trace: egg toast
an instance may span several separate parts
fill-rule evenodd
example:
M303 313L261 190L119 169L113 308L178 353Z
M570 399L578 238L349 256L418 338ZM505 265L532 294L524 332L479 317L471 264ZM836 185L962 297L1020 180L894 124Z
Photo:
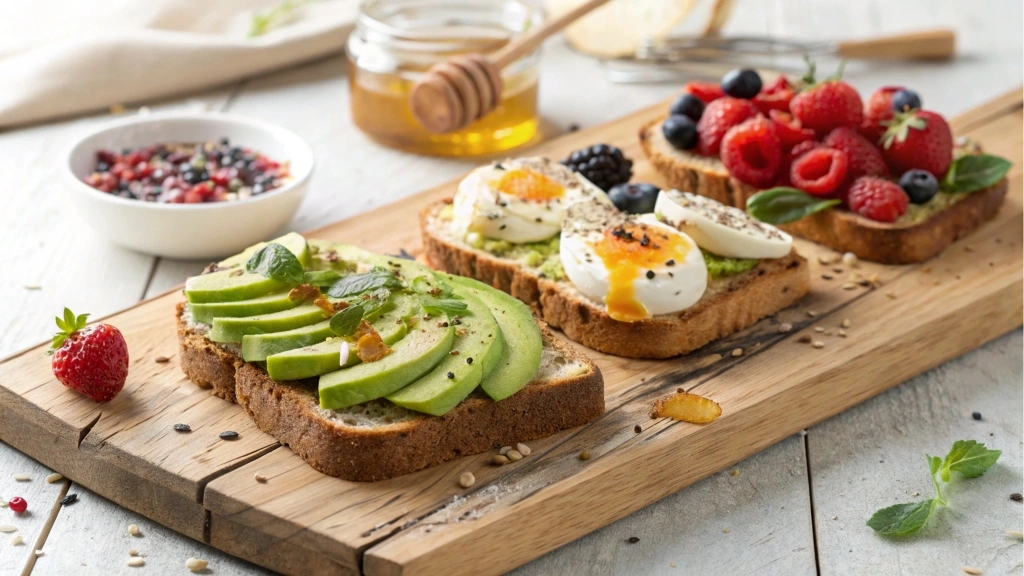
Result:
M778 225L786 231L841 252L851 252L863 259L888 264L905 264L925 261L937 255L950 245L996 215L1006 195L1008 183L1005 178L991 186L968 194L950 195L948 204L938 211L890 223L873 221L848 210L824 210L794 222ZM669 187L692 191L726 204L742 208L760 189L740 181L731 176L720 159L676 149L666 140L660 128L663 118L643 125L638 136L646 156Z
M663 358L689 353L715 340L742 329L796 302L809 291L809 270L806 260L782 242L760 242L772 253L743 260L723 259L731 263L743 262L742 268L730 274L707 275L705 260L688 235L672 236L683 223L670 221L663 213L635 217L621 213L603 201L579 201L568 208L558 251L567 266L552 270L553 258L537 258L539 248L523 253L520 248L470 241L455 217L451 201L436 202L421 213L421 229L428 264L453 274L472 277L512 295L529 304L546 323L563 331L569 338L591 348L614 355L641 358ZM621 253L614 252L624 239L638 255L635 264L614 266L606 278L602 270L586 275L588 265L625 260ZM612 277L625 270L632 297L620 302ZM683 195L673 192L677 200Z
M265 295L245 299L233 298L242 289L253 291L268 268L259 265L264 249L228 261L227 270L215 266L186 283L186 300L177 306L180 367L190 380L226 400L240 404L258 425L321 472L353 481L375 481L405 474L455 458L546 436L593 420L604 412L603 380L599 368L569 345L553 336L525 305L476 281L439 274L409 260L372 254L351 246L318 241L300 242L273 241L281 261L292 259L282 254L301 244L301 265L294 280L279 278L294 307L282 310L279 299ZM211 318L198 319L194 311L220 298L228 298ZM330 320L308 319L305 311L312 299ZM325 322L336 335L309 344ZM228 323L236 332L217 331ZM263 333L268 325L281 331ZM277 261L271 268L286 267Z

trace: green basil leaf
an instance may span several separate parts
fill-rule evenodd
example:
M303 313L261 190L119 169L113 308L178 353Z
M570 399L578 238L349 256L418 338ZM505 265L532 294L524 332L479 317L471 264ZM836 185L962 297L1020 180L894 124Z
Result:
M354 305L346 308L335 314L331 319L329 323L330 328L335 335L344 337L353 334L359 325L364 315L364 308L360 305Z
M271 243L256 251L246 264L246 272L256 273L272 279L292 284L301 284L304 279L303 267L297 257L281 244Z
M951 472L959 472L968 478L976 478L985 473L991 466L995 464L1001 454L1001 451L987 449L985 445L972 440L961 440L954 443L953 447L942 463L941 476L944 481L949 482Z
M391 289L401 288L401 283L391 270L377 267L365 273L346 276L334 283L328 290L329 295L336 298L345 298L379 288L385 287Z
M333 270L319 270L315 271L308 271L304 273L303 282L315 286L323 288L331 286L341 278L341 274Z
M360 304L364 309L364 317L370 318L387 304L391 294L391 290L381 287L363 295Z
M436 314L443 313L447 315L456 315L466 311L468 307L464 301L453 298L438 298L428 295L424 295L420 297L422 308L429 314Z
M918 531L927 521L934 511L938 503L934 498L922 502L898 504L876 511L866 524L880 534L895 536L904 536Z
M953 193L965 193L977 191L991 186L999 182L1006 174L1012 166L1011 162L1003 158L985 154L969 154L956 159L950 167L942 182L942 190Z
M758 192L747 201L747 212L756 219L771 224L782 224L796 221L828 208L838 205L840 201L836 199L825 199L813 196L797 189L788 187L778 187Z

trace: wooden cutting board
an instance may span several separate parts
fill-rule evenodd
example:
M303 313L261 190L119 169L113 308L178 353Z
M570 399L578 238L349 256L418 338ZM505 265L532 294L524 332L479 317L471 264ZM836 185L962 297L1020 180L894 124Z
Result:
M490 453L467 457L386 482L353 483L322 475L254 426L242 410L191 384L178 369L173 310L182 295L176 290L106 318L125 333L133 359L125 391L109 404L96 404L62 387L52 377L44 343L0 361L0 439L96 492L187 535L269 568L292 574L488 574L509 570L735 463L776 442L1013 329L1022 324L1022 92L1018 90L954 119L954 130L982 142L988 151L1018 162L1009 175L1009 195L996 219L925 264L896 267L862 263L854 268L829 261L838 255L801 240L797 249L812 262L812 293L795 307L683 358L654 361L629 360L590 352L605 376L607 412L592 424L531 443L531 456L501 468L489 465ZM455 191L454 182L308 235L339 240L383 252L418 251L417 214L423 206ZM660 105L605 125L567 135L538 147L534 152L560 158L571 150L599 141L619 145L631 158L642 158L636 138L638 125L663 113ZM723 416L704 426L650 418L651 404L679 388L691 389L722 404ZM645 161L636 161L637 181L659 181ZM875 279L877 284L846 289L851 274ZM476 474L477 484L465 490L456 481L464 470ZM239 431L237 441L219 440L219 432ZM192 433L174 432L172 425L189 423ZM825 344L821 349L802 341L808 336ZM849 319L844 338L838 330Z

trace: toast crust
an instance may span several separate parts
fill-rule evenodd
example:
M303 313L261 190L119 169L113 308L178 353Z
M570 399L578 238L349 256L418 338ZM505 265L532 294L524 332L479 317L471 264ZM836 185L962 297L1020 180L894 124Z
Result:
M715 282L697 305L677 314L655 316L646 320L630 323L613 320L604 309L580 294L571 284L548 279L512 260L497 257L440 235L435 226L440 211L448 202L442 201L426 208L420 215L423 240L427 258L432 267L454 274L471 277L504 291L529 304L546 323L561 330L571 339L596 350L614 355L637 358L665 358L688 353L725 336L743 329L763 318L791 305L808 293L810 286L809 265L794 251L781 259L763 260L751 271Z
M954 205L919 223L908 225L896 225L876 222L846 210L827 210L795 222L778 226L788 232L842 252L851 252L863 259L888 264L905 264L922 262L936 256L956 240L965 236L996 215L1007 193L1008 183L1005 179L988 188L971 193ZM744 209L747 200L760 190L731 178L719 160L676 150L669 145L657 128L662 120L656 120L641 127L639 137L644 153L655 168L665 179L668 186L701 194Z
M317 471L352 481L377 481L409 473L459 457L551 435L561 430L579 426L598 418L605 410L603 378L598 367L543 328L542 333L547 344L563 356L584 364L587 372L550 382L532 382L519 392L498 403L476 392L444 416L438 417L413 413L408 418L371 428L351 426L326 418L318 405L314 382L274 382L259 365L245 362L230 352L216 345L190 327L183 317L184 303L178 303L177 326L182 371L198 385L211 388L217 396L240 404L260 428L294 451Z

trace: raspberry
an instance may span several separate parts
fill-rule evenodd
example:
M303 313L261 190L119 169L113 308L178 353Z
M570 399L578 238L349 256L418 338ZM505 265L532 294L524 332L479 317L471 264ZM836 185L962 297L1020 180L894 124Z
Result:
M850 182L861 176L889 176L889 170L882 155L881 151L851 127L841 127L835 129L827 135L823 141L825 146L843 151L847 154L849 162L848 178Z
M813 195L820 196L826 196L840 189L847 174L849 163L846 153L840 150L822 147L814 149L803 154L793 162L790 172L790 179L794 186Z
M907 211L908 203L908 196L896 183L878 177L864 176L856 180L850 188L849 193L849 206L854 212L872 220L882 222L894 222Z
M864 118L858 130L870 143L878 144L887 128L880 123L890 121L893 117L892 100L895 93L904 88L900 86L884 86L875 91L869 98L864 107Z
M767 85L754 97L753 102L764 114L769 115L772 110L788 112L791 101L795 95L795 91L784 75L780 75L775 81Z
M798 144L809 140L813 140L815 136L814 131L802 127L799 121L787 112L779 110L770 110L768 114L775 126L779 139L780 143L784 150L789 150Z
M699 82L689 82L684 87L684 92L694 95L702 101L706 105L713 101L726 96L719 83Z
M697 126L699 137L698 151L702 154L708 156L718 156L723 138L729 129L759 114L757 107L748 100L729 97L722 97L708 104Z
M123 336L117 328L107 324L100 324L86 327L88 314L76 316L66 307L63 318L57 317L57 323L60 330L53 339L53 357L51 362L53 373L62 384L97 401L107 401L117 395L123 387L127 376L129 363L127 345Z
M759 188L767 187L774 184L782 159L779 141L773 122L761 116L757 116L729 129L721 143L721 159L731 175L743 182Z

